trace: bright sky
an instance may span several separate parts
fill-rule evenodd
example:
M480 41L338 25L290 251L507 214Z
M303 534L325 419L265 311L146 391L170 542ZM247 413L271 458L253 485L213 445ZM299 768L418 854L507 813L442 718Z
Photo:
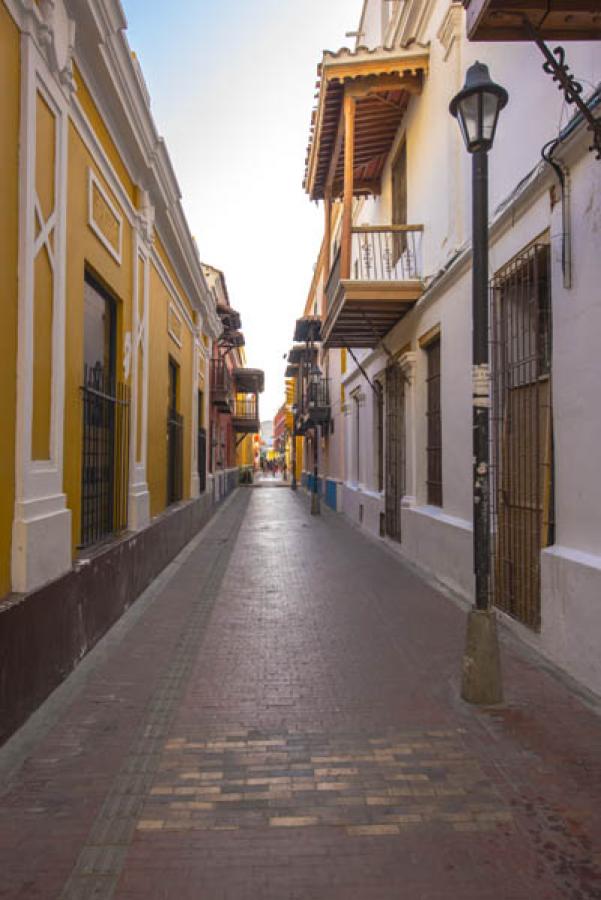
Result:
M224 271L232 305L241 312L248 364L265 370L266 387L261 399L261 419L271 418L284 400L284 356L291 344L295 318L302 313L323 231L323 210L311 203L301 187L316 77L322 50L355 45L344 33L357 29L362 0L230 0L229 4L206 0L122 0L129 24L128 38L141 63L152 100L153 116L168 148L182 192L185 211L202 259Z

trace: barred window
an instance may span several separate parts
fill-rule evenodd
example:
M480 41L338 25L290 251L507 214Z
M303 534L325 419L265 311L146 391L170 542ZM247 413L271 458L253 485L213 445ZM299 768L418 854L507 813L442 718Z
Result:
M491 455L492 570L494 603L508 614L535 630L541 627L541 570L540 549L554 543L554 483L551 357L552 336L550 258L549 245L540 242L523 251L502 269L491 281L492 370Z
M441 416L441 371L440 338L438 337L424 348L427 355L427 448L427 501L429 505L442 506L442 439Z
M84 288L84 315L83 344L84 362L83 383L81 387L83 420L80 547L86 547L127 528L128 509L130 388L116 380L116 345L117 303L86 270Z

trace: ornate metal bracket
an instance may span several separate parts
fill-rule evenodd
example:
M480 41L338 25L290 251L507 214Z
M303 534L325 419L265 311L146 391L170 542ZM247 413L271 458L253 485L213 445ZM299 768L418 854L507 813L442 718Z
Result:
M543 65L543 70L552 77L553 81L557 82L558 89L563 91L565 99L568 104L575 104L582 115L588 123L588 130L592 132L593 142L589 150L596 153L596 158L601 160L601 117L595 117L582 98L583 87L574 77L565 61L565 49L559 45L552 52L542 39L536 29L528 19L524 19L525 27L545 58Z

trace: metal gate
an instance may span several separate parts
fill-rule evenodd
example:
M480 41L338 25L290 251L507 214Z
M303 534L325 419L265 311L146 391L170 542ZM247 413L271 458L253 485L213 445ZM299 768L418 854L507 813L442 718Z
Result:
M385 414L386 423L385 504L385 523L387 536L399 541L401 540L401 518L400 514L401 500L404 493L404 418L405 411L404 380L400 367L393 363L386 368L386 391Z
M205 429L201 427L198 430L198 464L199 486L200 493L203 493L206 489L206 466L207 462L206 447L207 442Z
M180 501L183 496L183 444L184 422L183 416L171 407L168 411L167 426L167 505Z
M494 603L502 610L535 630L541 627L540 574L540 550L553 542L553 457L551 379L551 341L552 337L549 260L549 246L541 244L532 247L499 273L491 282L492 442L491 466L492 510L491 571Z
M90 368L84 367L84 382L82 386L83 416L82 485L80 547L85 547L95 543L112 534L124 530L127 526L128 502L129 444L129 386L116 382L104 373L101 365Z

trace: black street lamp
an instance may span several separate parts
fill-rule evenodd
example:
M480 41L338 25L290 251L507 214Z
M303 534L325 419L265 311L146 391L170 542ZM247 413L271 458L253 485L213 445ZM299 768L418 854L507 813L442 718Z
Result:
M502 690L496 620L490 605L490 486L489 464L490 371L488 345L488 155L493 143L500 110L507 104L508 95L505 89L491 81L487 65L476 62L467 71L464 87L450 102L450 112L458 121L467 150L472 156L472 308L473 322L472 385L473 415L473 520L475 587L475 604L468 619L467 643L463 669L462 695L467 701L488 704L502 701Z
M450 102L450 112L458 121L468 152L474 154L480 151L488 152L491 148L494 140L499 112L508 103L508 93L504 88L491 81L488 68L485 64L476 62L467 71L464 87Z

